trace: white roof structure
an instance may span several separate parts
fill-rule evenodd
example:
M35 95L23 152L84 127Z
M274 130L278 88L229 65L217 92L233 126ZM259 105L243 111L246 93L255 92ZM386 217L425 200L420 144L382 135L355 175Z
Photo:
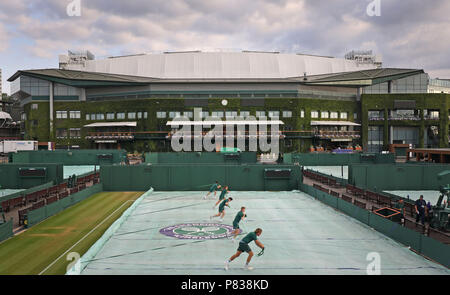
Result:
M137 122L103 122L101 123L93 123L86 125L83 126L86 127L124 127L122 126L129 127L135 127L137 126Z
M83 63L75 64L66 64L63 69L147 77L167 79L271 79L295 77L303 77L305 72L308 76L363 70L376 69L376 65L368 64L359 64L355 61L338 58L307 55L258 52L180 52L177 53L146 54L116 57L96 60L87 60Z
M311 121L311 126L360 126L362 125L353 122L345 121Z
M12 118L9 113L3 112L4 111L0 111L0 120L12 120Z
M278 120L253 120L255 121L246 120L236 121L230 120L220 121L222 120L214 121L179 121L173 120L175 121L168 121L165 125L172 126L201 126L224 125L281 125L285 124L282 121Z

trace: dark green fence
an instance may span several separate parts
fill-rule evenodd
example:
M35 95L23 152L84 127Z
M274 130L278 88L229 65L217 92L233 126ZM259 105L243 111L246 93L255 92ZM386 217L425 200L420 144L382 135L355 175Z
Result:
M247 163L249 164L257 162L257 156L256 152L246 152L228 153L206 152L171 152L167 153L145 153L145 162L155 164L210 164L214 163L221 164L242 164Z
M13 164L0 164L0 185L5 189L25 189L30 188L47 183L52 181L55 185L63 182L63 165L55 163L18 164L11 163Z
M100 183L73 194L56 202L34 210L28 212L27 217L26 224L28 228L40 222L45 219L54 215L79 202L91 196L92 195L103 191L103 187L101 183Z
M450 169L450 165L440 164L427 164L429 165L419 164L415 165L411 164L385 164L375 165L351 164L348 170L348 182L351 184L361 188L380 192L384 190L438 190L440 185L445 185L450 183L450 174L438 178L439 173Z
M229 185L231 190L239 191L290 190L297 189L302 178L300 166L288 165L262 165L258 164L248 165L204 164L166 165L161 164L157 165L137 165L129 166L113 165L101 166L100 172L101 178L105 191L140 191L147 190L150 186L158 191L206 191L217 180L219 183ZM289 177L270 176L265 174L265 169L291 169Z
M13 219L11 218L10 220L4 223L0 224L0 242L1 242L13 236Z
M302 191L328 205L348 215L373 228L381 233L406 246L410 247L419 253L424 255L436 261L449 268L450 266L450 245L446 244L425 236L417 232L402 226L398 224L352 204L344 200L330 195L313 187L302 183L300 187Z
M285 154L282 161L286 164L290 164L297 163L303 166L347 166L351 164L364 163L378 164L389 163L395 163L395 154L368 154L356 153L348 154L326 153L295 153L291 154Z
M121 163L126 160L127 155L125 150L57 150L53 151L22 151L15 153L11 153L10 157L13 163L61 163L66 166L75 165L97 165Z

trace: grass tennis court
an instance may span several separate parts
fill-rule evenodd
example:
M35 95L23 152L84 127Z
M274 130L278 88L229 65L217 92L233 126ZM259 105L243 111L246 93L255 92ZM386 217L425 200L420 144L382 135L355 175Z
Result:
M409 250L404 246L363 224L300 192L230 192L229 196L234 198L222 224L231 225L234 216L241 206L246 206L248 218L241 226L245 233L258 227L264 230L259 240L266 246L265 254L259 258L255 256L250 264L256 268L250 272L243 269L246 257L245 253L231 263L228 271L224 270L224 261L235 253L238 245L227 238L207 239L200 238L210 234L223 232L217 219L210 220L210 216L218 211L211 209L217 198L201 199L206 192L154 192L142 197L136 207L113 234L85 264L81 274L141 274L182 275L273 274L277 275L326 274L365 274L368 264L367 255L372 252L379 253L381 260L381 274L421 275L426 274L450 274L449 270ZM196 237L192 239L182 239L160 233L169 229L178 235L187 234ZM255 253L259 253L259 249L253 242L249 245Z
M89 248L103 233L142 193L138 192L103 192L94 195L32 227L26 231L0 244L0 274L14 275L19 274L65 274L66 268L69 263L66 259L67 253L61 257L69 248L71 252L77 252L81 255L86 252ZM70 249L76 243L77 245Z

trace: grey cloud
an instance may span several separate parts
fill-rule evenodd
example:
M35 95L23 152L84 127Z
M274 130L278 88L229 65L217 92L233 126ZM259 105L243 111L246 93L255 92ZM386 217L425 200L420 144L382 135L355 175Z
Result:
M0 3L0 11L12 11L14 16L0 13L2 23L15 23L21 35L39 41L39 46L45 46L45 40L49 41L48 50L54 51L55 44L67 42L67 48L61 48L58 53L76 45L102 49L110 53L159 50L164 46L164 50L181 50L205 47L236 48L255 50L276 50L284 52L300 52L341 57L349 50L362 48L365 44L373 44L383 56L385 66L406 67L422 67L426 70L443 72L446 68L450 77L450 59L446 56L450 49L450 34L447 29L450 25L448 14L450 2L446 0L410 0L406 1L390 0L381 0L381 17L369 17L366 13L366 7L372 0L343 0L337 1L315 0L231 0L227 1L211 0L181 0L177 1L157 0L112 1L108 0L82 0L82 17L68 17L65 9L70 0L36 0L31 4L25 0L17 0L9 3Z

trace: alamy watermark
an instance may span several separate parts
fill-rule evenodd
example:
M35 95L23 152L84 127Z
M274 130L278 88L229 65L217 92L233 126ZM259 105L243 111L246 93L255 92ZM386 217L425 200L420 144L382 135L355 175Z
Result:
M71 2L67 5L66 10L67 15L71 17L76 16L81 16L81 0L71 0Z
M68 265L66 269L67 273L68 272L73 269L76 273L80 273L81 268L80 259L80 254L77 252L70 252L69 254L68 252L66 259L67 261L71 261Z
M171 132L171 146L173 151L178 152L183 151L187 152L196 151L215 151L217 147L236 147L242 151L246 151L248 145L248 151L259 151L279 154L279 142L281 133L279 130L280 121L276 118L259 117L258 120L253 116L227 118L223 120L220 118L208 116L202 119L202 108L194 108L193 121L184 116L174 118L171 124L175 131Z
M381 16L381 0L372 0L368 5L366 9L366 11L367 15L371 17L376 16Z
M379 253L377 252L371 252L367 254L366 259L369 263L367 266L366 271L367 275L381 275L381 257Z

